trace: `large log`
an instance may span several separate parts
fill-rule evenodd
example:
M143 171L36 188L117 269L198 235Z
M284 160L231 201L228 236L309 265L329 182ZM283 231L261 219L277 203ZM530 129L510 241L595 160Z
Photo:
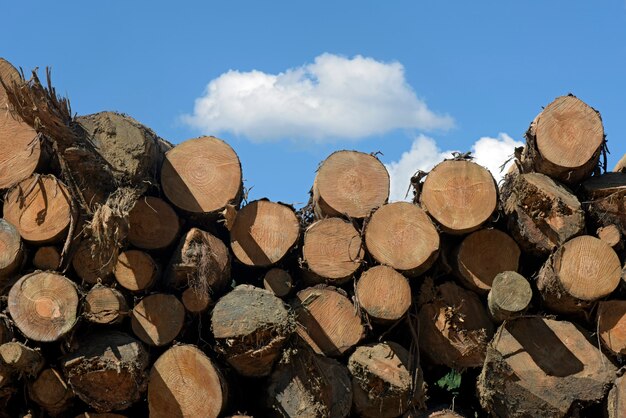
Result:
M359 305L368 315L374 322L386 323L395 322L404 316L412 303L411 288L407 279L402 275L389 266L379 265L371 268L363 272L356 284L355 295Z
M24 257L24 250L21 238L19 232L12 224L1 218L0 219L0 278L4 279L10 276L20 268Z
M129 224L128 237L129 243L139 248L149 250L156 250L163 249L170 246L177 238L180 228L180 221L177 214L169 204L163 200L156 197L148 196L139 198L130 212L128 220Z

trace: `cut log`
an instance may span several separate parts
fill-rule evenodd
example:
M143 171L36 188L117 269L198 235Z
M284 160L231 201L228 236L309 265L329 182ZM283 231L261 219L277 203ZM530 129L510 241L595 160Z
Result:
M410 276L416 276L430 268L438 256L440 241L438 232L430 219L422 209L408 202L395 202L383 206L374 212L366 225L364 233L365 243L368 251L377 262L388 265Z
M241 209L236 216L230 234L230 241L232 250L236 258L246 266L267 267L279 262L298 241L300 229L300 225L293 208L283 204L263 200L259 200L250 203Z
M624 418L624 411L626 411L626 377L623 376L616 379L613 388L610 390L607 401L607 418Z
M410 353L397 343L389 342L375 344L358 347L350 357L348 363L348 368L351 374L354 403L355 408L360 417L371 418L391 418L400 416L409 408L413 400L423 398L425 389L421 371L417 368L414 375L410 361Z
M58 270L60 266L61 260L61 256L59 251L56 247L52 246L44 246L38 248L34 254L32 263L35 268L41 270Z
M263 281L265 289L270 291L277 296L281 298L288 296L294 286L293 281L290 274L285 270L278 268L271 268L265 275Z
M217 418L225 407L228 397L228 391L226 383L220 371L204 353L194 346L188 345L178 345L169 349L159 357L151 369L148 388L148 401L150 417L155 418L201 417L212 418Z
M576 184L590 176L598 165L601 153L605 143L605 137L602 121L599 113L579 99L572 95L558 97L543 109L531 124L526 134L526 144L522 156L522 166L525 172L537 172L545 174L566 184Z
M147 250L157 250L166 248L173 244L177 237L180 229L180 222L178 216L171 206L163 200L156 197L148 196L144 196L137 200L135 205L129 214L129 224L128 239L129 243L139 248Z
M17 272L17 270L21 267L24 255L24 251L20 235L17 229L12 224L1 218L0 219L0 278L6 278Z
M131 318L131 322L133 333L145 343L152 346L162 346L170 343L175 339L182 329L185 317L185 310L183 305L175 296L166 294L154 294L145 297L134 307Z
M181 299L184 306L187 311L193 314L199 314L204 312L208 310L214 303L208 293L194 288L188 288L183 291Z
M546 306L556 312L565 313L573 313L589 307L595 301L609 295L615 290L620 282L622 270L619 258L613 249L605 243L597 238L589 236L579 236L567 242L556 250L543 265L538 275L537 286Z
M279 363L270 378L267 398L271 408L280 416L287 418L302 418L317 417L340 418L347 417L350 411L353 399L349 373L346 367L337 361L323 356L317 355L306 349L299 349L285 362Z
M521 275L513 271L504 271L501 273L497 274L493 281L491 289L488 295L488 307L492 317L498 323L508 320L525 312L532 298L532 290L528 281Z
M350 279L361 265L364 254L362 242L360 234L351 223L339 218L327 218L317 221L306 229L304 236L304 243L302 251L304 261L309 269L323 281L338 284L344 283Z
M293 330L293 318L282 301L269 291L249 285L240 285L217 301L211 316L211 327L217 343L216 349L225 356L230 365L242 375L255 377L268 375L271 371L274 363L280 354L283 346Z
M30 398L39 405L51 416L60 416L70 407L74 393L58 371L52 368L49 368L42 371L35 381L28 384L28 393Z
M626 154L624 154L620 159L615 166L613 170L613 172L626 172Z
M585 182L582 186L585 198L584 208L598 227L608 227L613 226L617 227L622 235L626 235L626 172L624 173L607 173L603 175L593 177Z
M585 226L584 212L579 201L574 195L545 175L537 173L529 173L521 175L506 176L501 189L502 206L508 222L509 231L524 251L537 256L544 256L549 254L557 247L573 237L583 233Z
M577 416L577 408L581 405L597 402L603 399L615 376L616 369L608 358L601 353L576 326L568 322L536 317L521 317L506 322L501 326L489 348L487 357L478 382L478 390L482 407L493 416L504 417L548 417L552 418Z
M299 291L295 303L297 318L297 333L316 353L331 356L339 356L356 345L364 335L364 328L354 306L347 297L330 287L317 286Z
M107 331L85 336L79 344L78 350L64 358L63 366L68 382L78 397L93 408L100 412L106 412L125 409L141 398L146 389L147 383L146 372L149 362L149 357L147 351L141 343L128 335L117 331Z
M622 235L619 228L613 224L606 225L608 226L598 228L596 232L597 237L606 243L610 246L617 250L619 249L623 249Z
M423 208L434 218L444 231L453 234L464 234L476 230L488 220L496 209L498 196L496 183L489 171L485 168L471 161L459 160L447 160L434 167L427 176L421 188L420 201Z
M485 357L487 345L493 334L493 325L484 307L475 293L464 289L451 282L446 282L433 289L431 280L426 280L421 290L423 304L419 312L419 347L432 363L445 365L452 368L459 369L482 366Z
M156 263L150 255L142 251L136 250L128 250L120 254L117 261L114 272L114 276L119 284L126 289L135 292L147 290L155 283L158 275L158 267Z
M8 298L8 310L16 326L26 337L35 341L46 342L56 341L70 331L74 326L77 320L78 296L75 284L63 276L49 272L34 272L19 279L11 288Z
M71 222L72 214L69 193L65 185L51 175L42 176L36 175L22 181L9 190L5 198L4 207L4 218L15 226L24 240L37 245L62 241L65 237Z
M171 287L176 288L192 287L200 291L208 291L209 295L213 295L223 290L230 282L230 254L225 244L220 240L209 233L193 227L181 240L173 254L165 274L166 283Z
M86 294L84 309L84 315L90 322L98 324L113 324L120 323L128 314L129 309L123 294L117 290L106 286L96 285Z
M603 301L599 303L597 313L597 331L604 346L609 350L616 355L626 355L626 300L612 300L608 301Z
M405 315L412 303L411 290L408 280L404 276L388 266L376 266L369 269L363 273L357 282L355 294L359 305L369 316L374 322L387 323L397 321Z
M127 418L127 416L114 413L100 413L90 412L86 412L84 413L79 415L74 418Z
M161 173L161 183L163 191L169 201L182 210L193 213L201 213L209 215L216 215L228 205L238 206L242 196L242 174L240 162L234 150L222 140L214 137L202 137L182 142L166 153Z
M4 365L8 366L12 371L20 376L26 376L32 378L36 377L43 368L45 364L45 361L40 351L26 346L24 344L17 342L8 342L0 345L0 359Z
M454 264L454 273L467 287L480 293L487 293L491 287L493 280L497 274L506 271L517 271L519 266L519 260L521 252L519 246L510 236L503 232L495 229L482 229L471 234L464 238L453 258Z
M403 416L403 418L465 418L465 416L458 413L452 410L453 409L444 408L442 409L435 409L420 413L421 412L411 412Z
M87 284L95 284L99 282L107 283L111 281L111 276L115 267L114 259L102 260L102 254L94 252L95 248L93 240L90 238L81 240L72 259L72 265L77 275Z

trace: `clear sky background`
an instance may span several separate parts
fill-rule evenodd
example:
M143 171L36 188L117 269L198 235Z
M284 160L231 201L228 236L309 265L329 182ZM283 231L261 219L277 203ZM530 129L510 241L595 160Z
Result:
M392 176L393 198L402 198L409 177L418 169L428 169L451 150L474 150L481 162L495 170L518 142L537 113L555 97L572 92L602 113L610 150L610 168L626 151L626 5L625 1L534 0L530 1L332 1L303 2L295 1L239 1L201 2L117 1L9 2L3 5L0 55L26 70L51 66L56 89L70 98L74 112L82 115L109 109L127 113L173 143L208 133L226 140L239 153L251 199L265 197L301 205L306 202L317 164L335 149L350 149L380 153Z

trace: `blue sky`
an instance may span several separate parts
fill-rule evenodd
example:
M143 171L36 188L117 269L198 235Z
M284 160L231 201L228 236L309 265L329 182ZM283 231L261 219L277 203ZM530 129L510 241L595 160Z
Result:
M57 91L68 95L78 115L113 109L131 115L173 143L204 134L215 134L230 143L240 156L251 198L264 197L299 204L305 203L318 163L335 149L357 149L367 152L380 151L397 184L395 195L412 170L433 164L449 150L470 150L475 145L484 163L495 165L522 136L534 116L555 97L572 92L602 113L611 152L610 167L626 150L626 4L622 1L591 2L587 1L412 1L385 2L355 1L316 2L276 1L184 2L183 6L170 2L45 2L9 3L3 6L0 55L24 69L51 67ZM204 111L196 107L197 100L204 98Z

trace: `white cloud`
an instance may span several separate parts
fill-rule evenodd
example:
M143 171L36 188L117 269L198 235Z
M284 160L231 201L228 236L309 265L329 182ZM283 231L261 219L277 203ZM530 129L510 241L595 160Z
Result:
M405 198L410 182L410 178L419 170L428 171L445 158L450 158L452 151L441 151L434 139L420 134L413 142L410 150L402 154L399 160L385 165L390 174L391 183L390 194L390 201L412 199L411 193ZM473 144L471 150L475 162L488 168L496 180L499 181L513 162L509 162L503 171L499 169L513 153L515 148L523 145L521 141L516 141L505 133L500 133L497 138L487 137L482 137Z
M228 131L255 141L286 139L311 139L317 141L337 139L358 139L399 129L415 129L430 130L451 128L455 123L450 116L437 114L430 110L424 101L418 98L405 78L403 65L398 62L386 63L358 55L351 59L327 53L316 57L313 63L297 68L292 68L278 74L270 74L259 71L242 72L231 70L210 81L203 95L196 99L193 114L183 116L184 122L209 134Z

